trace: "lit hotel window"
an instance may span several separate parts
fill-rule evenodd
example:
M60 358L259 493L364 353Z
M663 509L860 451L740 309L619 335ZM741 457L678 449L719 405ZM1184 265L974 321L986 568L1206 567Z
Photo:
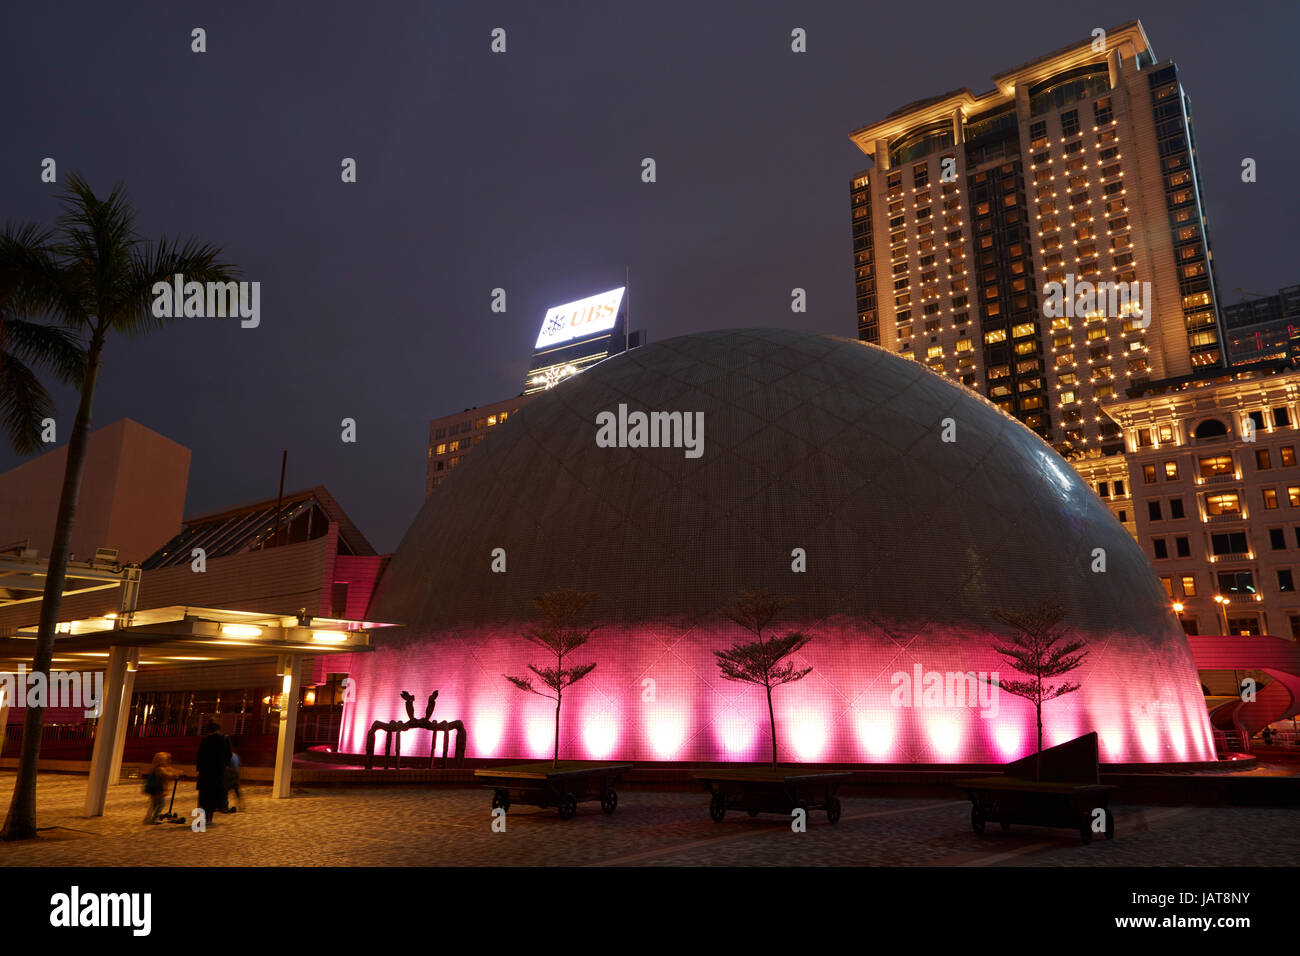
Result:
M1292 486L1288 488L1288 496L1290 507L1300 507L1300 487Z
M1196 596L1196 585L1194 576L1183 576L1181 580L1183 593L1185 597L1192 597Z
M1231 473L1233 469L1232 458L1228 456L1212 456L1199 458L1199 466L1200 476L1204 478Z
M1177 480L1179 476L1178 473L1178 466L1176 461L1166 461L1164 464L1164 468L1166 480Z
M1240 513L1239 495L1235 492L1230 492L1205 496L1207 514L1214 515ZM1300 500L1300 488L1296 488L1297 500Z
M1278 497L1275 489L1269 488L1262 491L1264 506L1266 510L1275 510L1278 506Z

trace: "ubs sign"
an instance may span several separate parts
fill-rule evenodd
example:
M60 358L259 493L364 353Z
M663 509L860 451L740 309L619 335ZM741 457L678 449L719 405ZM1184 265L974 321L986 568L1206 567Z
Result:
M534 349L540 351L571 341L611 330L615 326L626 287L620 287L587 298L548 309Z

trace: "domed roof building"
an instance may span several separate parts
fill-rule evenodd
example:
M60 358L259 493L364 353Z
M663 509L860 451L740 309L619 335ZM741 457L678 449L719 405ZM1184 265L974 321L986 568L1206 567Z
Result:
M990 645L1009 633L993 614L1059 602L1069 635L1087 643L1085 664L1070 675L1083 689L1044 705L1045 747L1096 729L1105 763L1214 760L1212 736L1192 656L1164 592L1140 548L1068 464L1028 429L977 395L909 361L857 341L792 331L745 329L680 336L608 359L537 398L485 440L424 504L379 583L369 616L404 626L352 664L358 694L344 712L343 750L361 752L371 720L396 717L398 691L439 692L437 718L466 722L470 757L549 757L554 705L505 681L546 656L524 638L535 595L571 587L597 594L589 610L599 629L572 662L596 662L595 672L564 695L561 757L660 760L763 760L768 753L766 703L762 688L722 680L713 653L751 636L721 614L738 593L762 587L789 602L773 632L802 631L812 639L795 657L811 674L773 693L782 759L813 762L1000 763L1033 752L1033 706L964 675L1013 675Z

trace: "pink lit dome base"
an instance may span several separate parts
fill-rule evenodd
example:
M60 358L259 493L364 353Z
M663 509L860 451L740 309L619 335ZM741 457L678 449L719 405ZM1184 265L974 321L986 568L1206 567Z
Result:
M548 754L551 742L549 701L517 691L500 676L545 661L521 639L536 594L574 586L598 594L590 612L603 625L581 658L599 666L566 700L563 750L571 756L685 760L764 759L767 721L762 690L721 680L711 653L746 636L719 612L739 591L764 586L791 601L781 627L802 626L814 635L803 655L813 674L776 693L783 756L787 759L932 763L1004 761L1030 751L1033 717L1021 701L1003 698L997 719L890 705L890 675L919 665L928 672L1005 671L989 650L996 608L1020 611L1047 600L1063 603L1069 633L1089 643L1081 693L1046 704L1047 744L1096 729L1107 762L1213 760L1210 729L1188 645L1150 564L1132 538L1071 467L1026 427L975 394L883 349L845 339L779 330L745 329L680 336L609 359L545 392L494 431L429 497L380 581L368 616L405 625L373 654L355 656L358 699L345 710L344 749L360 751L370 720L399 716L398 691L440 692L437 717L468 721L470 755L512 757ZM597 416L625 404L630 410L702 413L703 455L688 459L679 448L601 448L595 441ZM790 569L795 547L807 555L805 572ZM506 554L507 573L492 572L497 548ZM654 702L643 700L646 679L654 680Z
M919 628L839 622L809 628L814 638L796 660L814 670L803 681L779 688L774 695L781 758L790 762L900 763L1003 763L1033 752L1036 731L1032 704L987 686L977 691L947 674L1010 672L986 646L990 635L932 625ZM763 689L721 679L711 654L737 637L733 630L694 628L685 633L653 627L601 629L578 657L598 664L592 675L564 695L560 753L568 758L664 761L763 761L769 758L768 720ZM358 693L345 708L342 750L363 753L370 722L399 716L399 691L410 690L420 700L439 689L437 718L463 720L468 728L468 756L486 758L549 758L553 739L553 703L515 690L500 675L521 672L539 657L535 648L516 636L523 626L506 632L480 629L355 656L351 670ZM1157 763L1214 760L1215 752L1195 669L1176 645L1161 655L1133 651L1129 634L1092 639L1089 660L1074 674L1084 689L1044 705L1045 747L1094 730L1100 734L1103 763ZM940 701L924 693L929 672L938 672L955 693ZM404 736L403 753L427 755L431 734L415 731ZM921 691L912 692L919 665Z

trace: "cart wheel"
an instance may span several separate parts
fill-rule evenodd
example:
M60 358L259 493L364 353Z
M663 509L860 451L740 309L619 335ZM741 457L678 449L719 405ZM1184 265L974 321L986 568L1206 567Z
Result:
M601 807L604 813L608 814L612 814L615 810L618 804L618 796L615 790L611 788L602 793L601 800Z
M492 809L500 808L508 813L510 806L510 799L507 791L497 790L493 793L492 804Z
M828 802L826 809L827 817L831 824L836 824L841 817L842 807L838 798L832 797Z
M726 811L725 799L719 794L715 794L711 800L710 807L710 815L714 822L719 823L723 821Z
M1011 824L1005 821L1000 821L1000 827L1003 832L1009 832L1011 828Z
M978 807L973 807L971 813L971 824L975 833L979 835L983 835L985 831L985 818L982 810Z
M558 810L560 818L566 820L570 819L576 814L577 802L573 794L569 793L564 793L560 798L558 805Z

